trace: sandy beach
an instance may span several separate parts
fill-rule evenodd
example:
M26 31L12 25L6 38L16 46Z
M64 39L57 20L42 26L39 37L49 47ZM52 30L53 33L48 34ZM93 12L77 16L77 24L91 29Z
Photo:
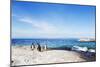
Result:
M27 65L32 64L30 65L35 64L41 64L54 63L69 62L78 62L85 61L87 60L83 59L79 53L73 51L61 50L49 50L41 52L37 51L38 50L33 50L33 52L30 48L30 46L19 46L21 47L17 46L12 46L12 66L23 65Z

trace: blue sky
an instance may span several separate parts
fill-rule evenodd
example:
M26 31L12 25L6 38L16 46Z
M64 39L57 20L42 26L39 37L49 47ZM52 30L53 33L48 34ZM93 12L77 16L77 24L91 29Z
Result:
M94 37L95 35L95 8L96 10L95 6L86 6L78 5L74 5L55 4L40 3L32 2L18 2L14 1L12 5L12 38L70 38L87 37Z

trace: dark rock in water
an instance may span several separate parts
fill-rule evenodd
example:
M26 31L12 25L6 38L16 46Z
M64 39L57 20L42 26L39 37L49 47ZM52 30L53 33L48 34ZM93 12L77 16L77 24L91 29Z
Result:
M89 59L90 57L92 61L92 57L93 59L96 55L96 54L91 52L87 52L86 55Z
M67 47L66 47L65 50L69 50L70 52L71 48Z
M47 49L56 50L66 50L71 51L71 49L72 48L68 47L60 46L62 47L53 48L49 48Z
M82 52L80 53L84 56L82 57L88 61L95 61L96 59L96 53L90 52Z

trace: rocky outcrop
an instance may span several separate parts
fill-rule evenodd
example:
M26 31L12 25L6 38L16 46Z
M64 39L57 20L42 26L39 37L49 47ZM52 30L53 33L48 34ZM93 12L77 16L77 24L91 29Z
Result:
M96 41L95 38L82 38L77 41L84 42L95 42Z

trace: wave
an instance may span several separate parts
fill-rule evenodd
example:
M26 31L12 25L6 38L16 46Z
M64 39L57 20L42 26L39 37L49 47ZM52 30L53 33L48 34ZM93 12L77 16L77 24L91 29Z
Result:
M89 52L95 53L97 51L94 49L90 49L87 47L74 46L73 45L72 50L76 51L80 51Z

